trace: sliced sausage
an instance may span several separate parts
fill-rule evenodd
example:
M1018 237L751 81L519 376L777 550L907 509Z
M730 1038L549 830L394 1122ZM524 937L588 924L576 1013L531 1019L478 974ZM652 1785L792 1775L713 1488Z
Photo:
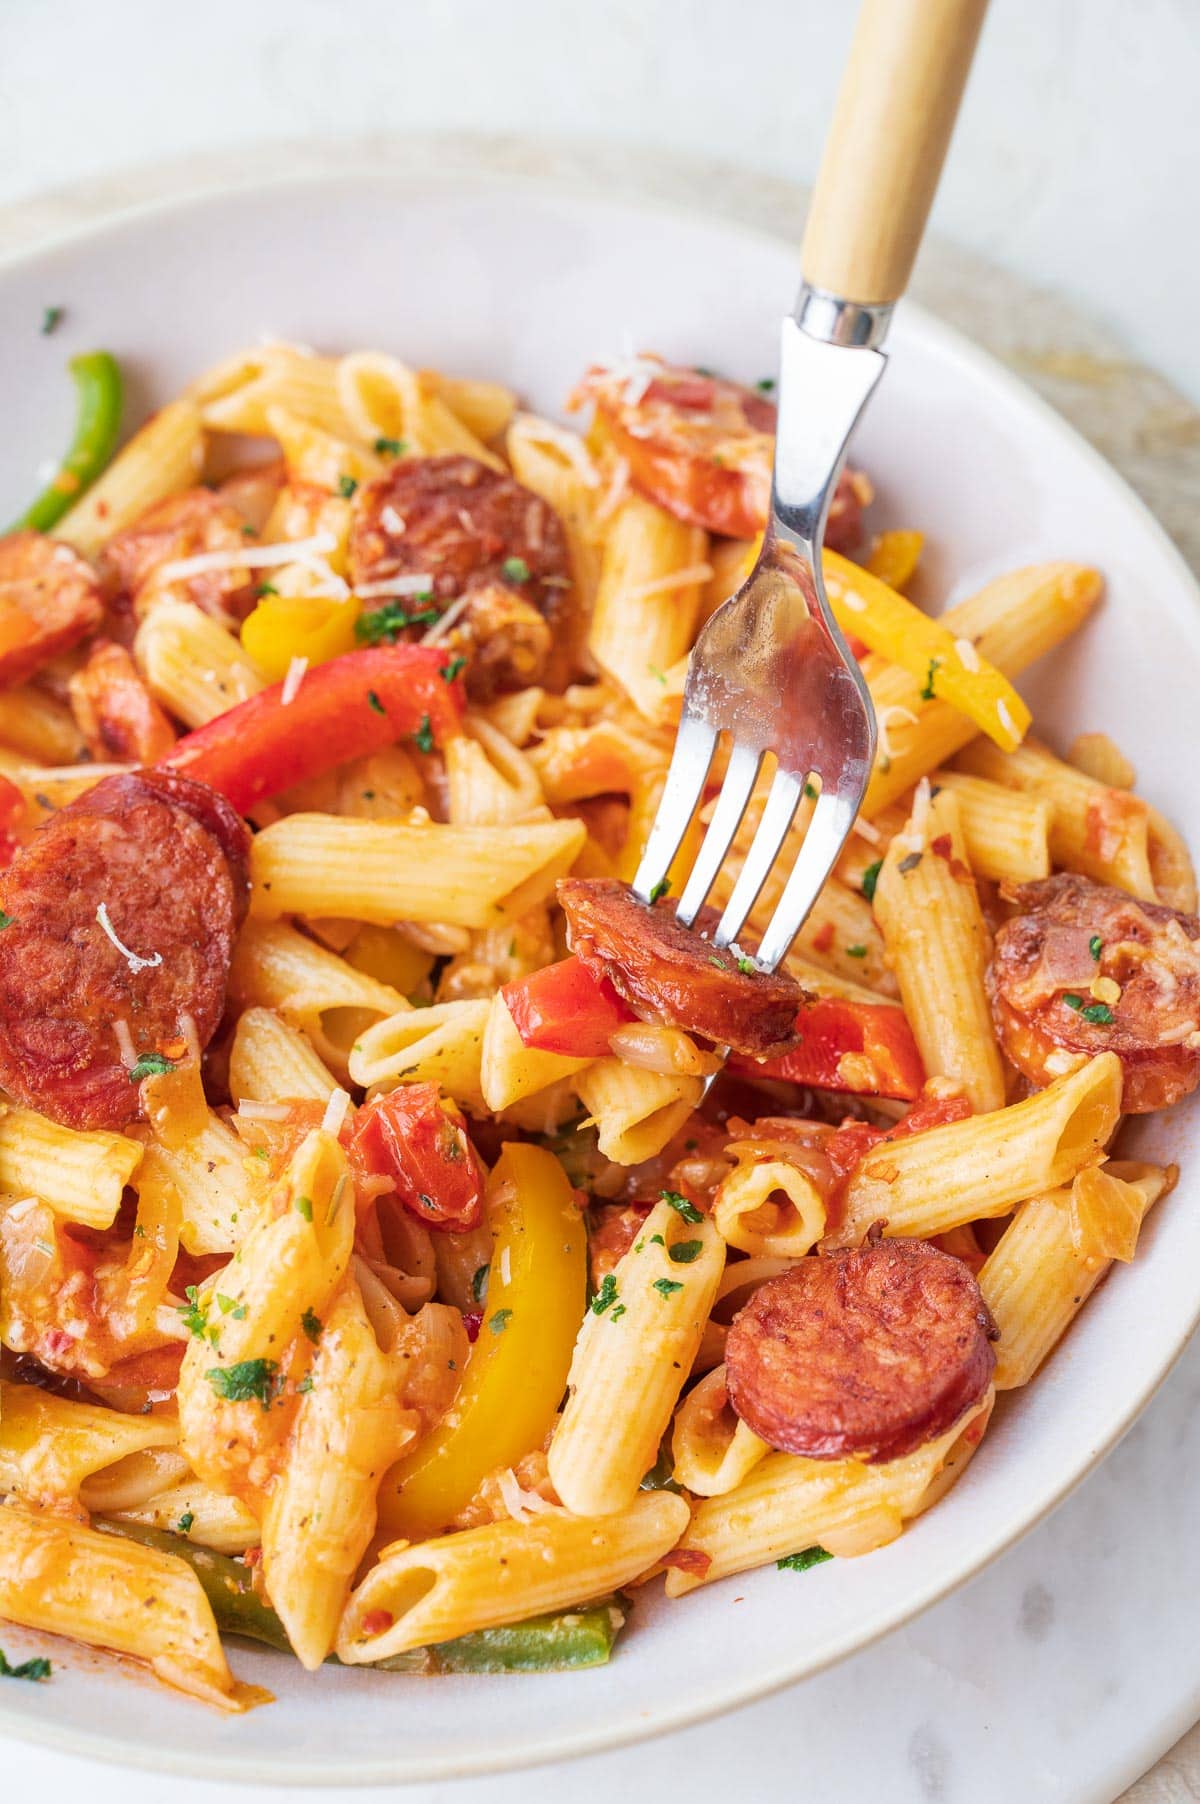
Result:
M176 733L165 713L151 694L127 649L109 640L97 640L90 648L86 664L69 679L69 699L75 719L93 757L100 761L120 761L149 765L166 756L176 742Z
M592 1204L586 1212L590 1278L593 1289L597 1289L635 1243L653 1204Z
M66 651L99 627L103 613L102 593L94 571L69 547L34 531L23 531L0 538L0 688L20 683L59 654Z
M1200 1084L1200 917L1136 899L1125 892L1073 873L1062 873L1039 882L1001 885L1001 896L1019 911L997 933L987 983L997 1033L1007 1057L1030 1082L1041 1087L1070 1067L1069 1059L1112 1050L1121 1060L1124 1079L1122 1106L1129 1113L1145 1113L1171 1105Z
M178 1046L190 1018L202 1048L210 1041L221 1018L233 941L248 903L248 839L244 825L225 800L207 786L164 770L107 777L52 818L0 878L0 903L9 922L0 933L0 1086L23 1103L72 1128L119 1127L139 1114L140 1088L125 1068L119 1030L138 1055ZM100 909L120 945L104 930Z
M580 387L578 399L592 399L616 450L626 462L634 488L679 519L721 535L750 540L763 531L769 512L777 408L764 394L699 370L669 365L655 357L641 357L630 370L592 369ZM862 506L870 497L870 487L859 473L846 471L839 481L829 511L824 543L832 550L850 551L860 542Z
M727 1386L734 1411L756 1434L780 1451L817 1459L859 1458L871 1463L895 1459L942 1433L987 1391L996 1362L991 1343L998 1333L975 1279L963 1263L925 1242L898 1239L869 1242L860 1248L807 1258L759 1287L731 1324L726 1345Z
M243 549L253 535L235 504L202 486L160 500L105 545L101 565L114 598L128 602L138 616L144 615L157 594L165 589L188 600L219 620L243 618L255 602L255 587L249 569L241 564L204 571L175 580L162 573L172 563L211 553L228 554Z
M571 585L569 556L563 525L550 505L515 481L464 455L399 460L385 475L358 491L349 545L349 575L355 588L383 583L395 577L428 576L433 605L441 611L459 596L469 598L460 620L467 645L475 654L467 679L470 692L480 698L541 679L569 614ZM369 598L367 607L380 607L386 597Z
M594 976L607 977L640 1019L675 1026L740 1052L762 1057L785 1050L796 1042L796 1018L805 994L794 980L782 974L759 972L731 950L718 950L697 931L715 917L709 909L694 928L686 928L675 919L675 903L665 900L651 908L638 899L628 884L614 879L564 879L558 883L558 899L567 917L569 945Z

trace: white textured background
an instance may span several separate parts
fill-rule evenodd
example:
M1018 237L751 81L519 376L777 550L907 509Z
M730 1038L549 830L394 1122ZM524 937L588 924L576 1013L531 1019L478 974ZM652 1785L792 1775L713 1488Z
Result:
M254 141L449 127L636 143L741 162L774 174L811 180L855 8L850 0L200 0L0 0L0 202L174 153L243 145L252 170ZM1128 346L1200 400L1200 248L1200 0L995 0L934 220L940 229L1031 279L1073 295L1119 331Z

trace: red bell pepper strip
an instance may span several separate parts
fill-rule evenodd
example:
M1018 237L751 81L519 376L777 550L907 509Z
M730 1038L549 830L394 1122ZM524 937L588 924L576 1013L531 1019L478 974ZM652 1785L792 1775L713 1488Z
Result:
M610 1037L617 1028L636 1018L607 979L591 975L574 955L503 986L501 992L523 1044L528 1048L586 1059L608 1056Z
M357 1116L350 1146L350 1164L360 1177L389 1179L401 1204L427 1227L460 1232L476 1227L482 1218L484 1182L482 1170L458 1109L444 1106L436 1083L419 1083L400 1087L365 1106Z
M282 702L283 684L277 684L244 701L178 741L159 764L216 788L243 814L261 800L356 757L366 755L412 736L427 750L457 733L466 697L460 680L447 681L441 673L447 655L443 647L400 644L375 646L347 653L308 671L289 703Z
M780 1056L760 1062L736 1053L730 1060L730 1068L745 1075L784 1080L816 1088L912 1101L918 1097L925 1079L923 1064L904 1013L899 1007L831 996L813 998L803 1005L796 1021L800 1044ZM843 1073L842 1061L848 1053L856 1056Z

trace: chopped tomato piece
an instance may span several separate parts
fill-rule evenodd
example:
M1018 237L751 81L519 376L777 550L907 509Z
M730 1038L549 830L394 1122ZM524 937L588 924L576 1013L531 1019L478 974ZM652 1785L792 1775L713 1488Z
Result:
M482 1218L484 1177L459 1110L443 1101L436 1083L420 1083L401 1087L363 1107L356 1121L350 1149L351 1164L360 1178L389 1178L400 1203L427 1226L460 1233L476 1226Z
M761 1062L735 1054L729 1067L745 1075L780 1079L816 1088L915 1101L926 1078L922 1061L903 1011L895 1006L830 996L814 998L804 1004L797 1019L800 1043L782 1055Z
M528 1048L582 1058L607 1057L611 1035L616 1029L636 1018L607 978L597 978L587 971L574 955L506 985L501 992L522 1042Z
M21 845L15 830L25 812L25 799L19 787L7 777L0 775L0 868L7 868Z

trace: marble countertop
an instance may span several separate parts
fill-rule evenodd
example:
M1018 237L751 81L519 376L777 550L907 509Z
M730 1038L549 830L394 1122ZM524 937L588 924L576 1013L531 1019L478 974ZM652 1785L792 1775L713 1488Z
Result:
M1200 1347L1193 1346L1130 1436L1059 1512L965 1590L848 1663L790 1692L683 1735L539 1774L407 1790L413 1804L508 1804L570 1793L583 1804L619 1791L630 1804L654 1798L684 1773L698 1802L730 1792L764 1796L803 1777L806 1795L839 1804L871 1799L1003 1804L1045 1799L1104 1804L1200 1712L1200 1669L1194 1626L1200 1613L1200 1547L1186 1531L1200 1497L1200 1434L1192 1428L1200 1392ZM1038 290L943 241L924 249L913 291L919 300L1013 368L1076 426L1140 493L1200 574L1200 413L1159 374L1134 360L1071 299ZM386 161L410 173L501 171L715 213L798 240L806 193L799 186L717 164L622 149L553 147L518 136L426 135L327 145L301 144L161 163L0 208L0 255L13 254L126 207L302 171L345 170ZM212 1786L133 1777L10 1743L0 1753L8 1790L54 1798L86 1788L94 1804L215 1799ZM1200 1797L1200 1729L1197 1725L1122 1797L1122 1804L1181 1804ZM247 1788L237 1804L279 1795Z

